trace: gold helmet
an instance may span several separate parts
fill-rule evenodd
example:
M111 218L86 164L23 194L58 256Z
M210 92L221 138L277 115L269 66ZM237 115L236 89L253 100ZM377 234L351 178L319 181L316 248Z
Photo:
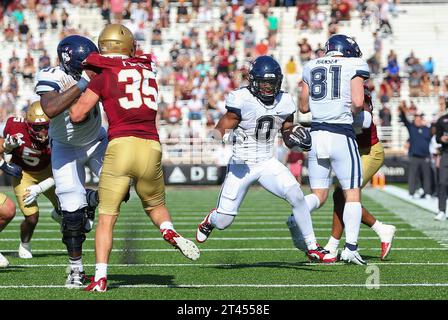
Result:
M120 54L130 56L134 56L135 50L135 42L134 37L131 31L126 27L120 24L108 24L102 31L99 36L98 40L98 44L99 50L101 54Z
M40 101L34 101L29 107L26 113L26 122L31 138L43 143L47 141L48 137L48 132L50 119L44 112L41 106Z

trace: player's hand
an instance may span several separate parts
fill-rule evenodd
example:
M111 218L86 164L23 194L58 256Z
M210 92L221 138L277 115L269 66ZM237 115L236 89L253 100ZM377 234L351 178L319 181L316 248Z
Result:
M61 87L61 92L64 92L71 88L72 86L76 85L77 81L70 75L64 73L64 75L61 79L60 81Z
M33 203L42 192L42 188L38 185L31 185L30 187L26 188L25 193L23 197L24 204L27 206Z
M441 136L440 140L444 143L447 143L448 141L448 136L446 135L442 135L444 136Z
M19 135L7 135L5 139L4 140L3 146L4 148L4 152L9 153L14 149L22 145L24 142Z
M17 178L20 179L22 176L22 168L13 163L8 164L5 160L1 159L0 160L0 169L7 174Z
M90 70L83 70L81 74L81 78L83 78L88 82L90 82L91 78L94 75L91 72L93 71L87 72Z
M243 144L245 140L246 141L248 137L247 134L241 129L237 128L233 130L225 134L224 133L223 139L224 143L237 144Z

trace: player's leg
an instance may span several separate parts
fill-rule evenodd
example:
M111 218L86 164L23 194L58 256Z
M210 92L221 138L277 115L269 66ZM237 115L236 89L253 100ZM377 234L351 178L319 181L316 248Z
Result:
M440 221L444 221L447 219L446 208L447 193L448 183L448 154L443 151L440 162L439 175L438 201L438 206L439 212L435 219Z
M221 187L216 208L212 209L210 212L198 226L196 237L196 240L201 243L205 242L213 229L224 230L232 224L238 212L240 206L245 197L250 186L257 179L257 166L250 167L246 164L234 163L228 164L226 177Z
M276 159L270 159L265 165L265 167L260 176L259 182L264 188L278 197L286 200L291 205L293 213L294 220L302 235L307 248L307 256L312 260L324 262L334 262L337 257L330 257L326 251L318 245L316 239L313 228L310 212L304 198L304 195L297 181L287 168Z
M5 228L14 217L15 216L16 208L14 202L4 194L0 192L0 232ZM0 268L2 267L6 267L9 265L9 261L0 253Z
M345 201L343 213L343 222L345 226L346 240L345 248L341 255L341 259L348 262L352 262L356 264L366 264L357 251L357 245L362 216L361 195L360 190L362 183L362 173L361 160L356 142L353 138L338 134L333 134L332 137L331 165L339 181L344 192Z
M135 189L142 203L143 207L155 226L158 227L162 235L163 239L179 250L187 259L196 260L201 256L199 250L193 242L181 236L175 229L169 212L165 205L165 187L162 166L162 157L161 146L159 142L155 141L129 137L130 144L134 144L136 156L141 154L141 150L145 150L144 156L137 157L135 164L132 168L131 173L135 181Z
M14 191L18 205L20 209L24 216L24 220L20 223L20 244L18 249L18 253L19 257L24 259L28 259L32 258L31 246L30 242L39 219L39 209L38 205L36 201L31 204L27 206L24 203L24 195L26 188L27 188L40 182L36 177L27 172L23 171L21 179L13 178L12 182Z
M84 188L85 178L85 165L87 158L86 148L63 145L54 142L52 152L52 163L53 177L55 181L56 191L56 195L58 198L62 216L61 226L62 236L62 241L66 246L69 258L70 272L65 283L67 288L80 288L86 281L82 260L82 245L86 238L86 225L88 221L86 214L87 201L86 200L86 192Z

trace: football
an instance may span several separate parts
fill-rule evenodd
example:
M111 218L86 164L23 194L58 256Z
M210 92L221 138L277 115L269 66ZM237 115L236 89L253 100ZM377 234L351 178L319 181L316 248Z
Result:
M299 148L303 151L309 151L311 148L311 137L307 129L300 125L296 124L282 131L282 137L285 144L288 148L293 149Z

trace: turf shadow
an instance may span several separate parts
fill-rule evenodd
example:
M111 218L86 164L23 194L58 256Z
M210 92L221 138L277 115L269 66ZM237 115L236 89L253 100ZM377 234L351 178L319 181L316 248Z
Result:
M285 262L272 261L268 262L246 263L223 264L222 265L211 267L217 269L230 269L228 270L234 269L257 268L272 268L289 269L302 270L312 272L334 272L331 270L319 270L314 268L314 266L318 266L320 264L311 264L308 262Z
M141 274L112 274L108 276L108 280L113 281L113 283L110 289L116 289L115 286L132 285L160 285L175 286L174 280L174 276L170 275Z

